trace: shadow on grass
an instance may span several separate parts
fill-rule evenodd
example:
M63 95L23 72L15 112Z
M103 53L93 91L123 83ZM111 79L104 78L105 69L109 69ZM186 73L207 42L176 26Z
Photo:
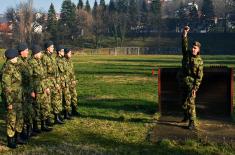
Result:
M48 141L44 138L40 138L36 140L32 140L36 143L28 145L36 146L34 144L40 145L40 147L45 147L44 151L40 152L51 153L62 153L75 154L79 153L86 154L90 154L94 153L99 154L163 154L168 155L172 154L179 155L199 155L203 154L192 148L189 153L188 150L185 150L181 147L172 146L170 143L164 142L160 142L153 144L146 142L136 143L128 142L125 140L112 136L107 136L101 133L95 133L91 131L82 129L78 127L79 128L74 128L70 130L71 135L79 135L79 137L74 136L69 138L63 133L57 132L52 132L48 134L53 137L57 137L58 140L54 142ZM94 146L99 146L98 148Z
M152 119L140 118L126 118L122 116L118 117L101 116L96 115L82 115L78 117L85 118L89 118L102 120L119 122L123 122L138 123L153 123L153 120Z
M92 108L109 109L118 110L122 110L132 112L140 112L148 114L153 114L155 113L157 109L156 102L152 102L144 100L128 99L97 99L95 100L85 99L85 102L82 101L85 98L81 98L81 101L79 104L80 107Z

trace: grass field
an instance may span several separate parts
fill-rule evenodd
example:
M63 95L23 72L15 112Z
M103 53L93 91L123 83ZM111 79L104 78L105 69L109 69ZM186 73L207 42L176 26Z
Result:
M81 113L81 117L71 121L67 121L65 125L60 126L56 125L53 132L49 133L44 133L36 137L31 139L28 145L22 146L15 150L9 150L5 145L6 141L5 134L5 124L3 120L4 113L1 109L0 126L0 154L93 154L170 154L187 155L191 154L195 155L216 154L235 154L235 149L232 145L224 144L204 143L191 140L180 143L174 141L166 140L154 144L149 141L149 132L154 125L153 121L157 114L157 90L158 86L157 75L153 76L150 74L153 68L156 74L159 67L171 67L180 66L180 56L168 56L164 55L148 56L85 56L77 55L74 60L77 76L79 83L77 87L79 98L79 110ZM227 65L231 67L235 67L235 56L203 56L205 65Z

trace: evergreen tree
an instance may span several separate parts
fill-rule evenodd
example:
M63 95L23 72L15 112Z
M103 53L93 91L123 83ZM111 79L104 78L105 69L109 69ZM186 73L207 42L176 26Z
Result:
M135 0L130 0L129 7L128 12L129 10L129 21L128 19L129 23L129 26L134 27L136 27L138 25L139 21L139 10L137 5L137 1Z
M52 37L50 38L54 39L56 38L57 30L57 23L56 14L53 3L51 3L51 4L48 11L47 27L47 32L49 32Z
M189 15L191 28L196 28L198 23L199 23L198 9L197 8L195 5L193 5L190 10L190 14Z
M98 6L97 0L95 0L92 12L93 17L96 18L97 14Z
M212 0L205 0L203 1L202 10L202 20L206 29L208 29L212 22L212 18L213 19L215 15L214 13L214 9L213 5Z
M100 7L103 9L101 10L106 10L106 7L105 0L100 0Z
M212 0L205 0L203 1L202 10L202 15L205 20L213 19L215 15L214 10L213 4Z
M60 25L60 32L63 31L65 35L64 36L66 35L72 37L73 40L73 32L75 31L76 23L75 25L76 21L76 5L72 2L70 1L72 0L64 0L62 4L61 12Z
M152 27L153 27L155 28L160 26L161 14L161 4L160 0L153 0L151 6L152 20Z
M86 3L85 9L88 13L89 11L90 13L91 9L90 5L89 0L87 0Z
M84 6L83 1L84 0L79 0L77 7L77 9L83 9Z

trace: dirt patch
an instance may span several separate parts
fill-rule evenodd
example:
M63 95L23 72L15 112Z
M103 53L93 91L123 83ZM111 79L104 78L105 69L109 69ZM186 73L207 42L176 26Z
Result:
M154 127L150 134L150 139L152 142L156 142L163 139L167 139L179 141L184 141L189 139L193 139L202 141L220 143L225 143L232 144L232 146L235 146L235 124L232 122L220 120L206 120L208 119L198 121L197 126L198 126L198 130L194 131L189 130L187 127L188 123L182 123L180 122L182 118L178 117L168 116L161 116Z

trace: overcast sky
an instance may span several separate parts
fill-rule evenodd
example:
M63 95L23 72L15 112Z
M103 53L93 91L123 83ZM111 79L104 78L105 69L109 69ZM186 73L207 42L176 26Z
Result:
M49 8L51 2L52 3L53 3L55 7L56 11L56 12L60 12L62 2L64 1L62 0L33 0L34 2L34 8L38 10L41 10L47 12ZM6 9L10 7L14 7L18 4L19 4L20 1L28 1L26 0L0 0L0 14L1 14L5 13ZM89 0L91 6L93 6L95 0ZM79 0L71 0L76 4L76 6ZM109 0L104 0L106 1L106 5L109 1ZM83 1L85 5L86 0L83 0ZM97 0L98 4L100 0Z

